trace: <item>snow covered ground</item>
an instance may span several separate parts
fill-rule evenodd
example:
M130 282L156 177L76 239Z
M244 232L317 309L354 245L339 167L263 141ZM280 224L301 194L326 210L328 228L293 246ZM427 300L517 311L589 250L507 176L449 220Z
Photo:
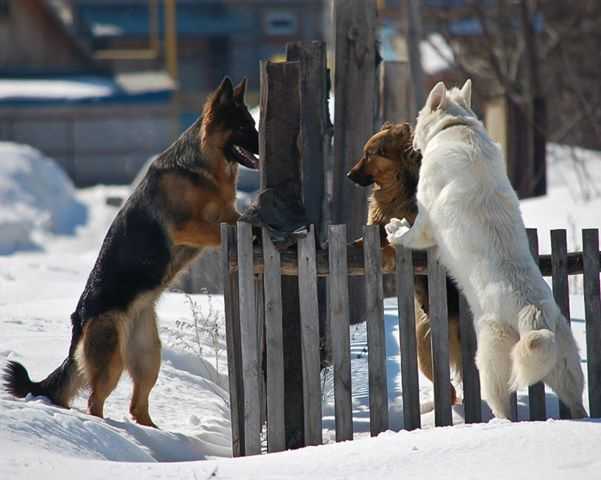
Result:
M247 459L227 459L231 454L226 358L222 338L222 297L195 296L192 300L179 293L166 293L158 305L163 345L163 362L159 379L151 397L151 413L161 431L138 426L129 419L127 408L132 384L125 375L106 405L106 420L99 420L85 414L85 395L78 397L72 410L59 409L40 397L17 401L0 390L0 478L130 478L136 474L148 478L379 478L412 478L563 479L601 479L601 458L597 453L601 438L601 423L594 421L554 421L512 424L496 420L483 425L462 425L462 408L454 407L455 428L433 428L433 411L425 411L422 417L424 431L388 433L369 439L369 426L366 335L364 325L351 327L355 441ZM116 210L104 204L105 195L115 192L115 187L99 187L73 192L73 197L87 213L84 220L72 223L71 231L57 232L42 226L34 234L37 250L21 249L0 257L0 366L8 359L24 362L35 380L45 376L65 357L69 339L69 316L75 306L104 235ZM596 189L601 185L601 155L578 150L576 161L565 147L550 147L550 194L546 197L522 202L526 225L540 228L542 250L548 250L547 230L571 225L570 244L577 247L580 227L601 227L601 197ZM398 431L402 426L397 320L394 300L385 301L391 428ZM585 359L582 295L577 290L571 298L573 327ZM331 377L326 377L324 397L324 440L333 440L333 411ZM433 397L430 383L420 376L422 403L427 407ZM557 417L557 400L551 392L547 393L548 413ZM520 394L520 418L527 417L527 396ZM216 318L221 335L216 338L208 333ZM0 202L0 215L11 210L8 202ZM51 203L49 199L31 208L37 212ZM201 319L197 330L193 312ZM485 419L490 417L487 407L483 406Z

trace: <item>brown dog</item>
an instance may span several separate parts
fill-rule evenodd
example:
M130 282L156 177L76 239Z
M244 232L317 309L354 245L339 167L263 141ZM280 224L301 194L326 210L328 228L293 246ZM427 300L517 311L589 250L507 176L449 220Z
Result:
M417 209L415 197L421 161L421 155L412 148L412 130L408 123L394 124L386 123L379 132L372 136L364 146L362 157L347 174L349 179L361 186L373 185L373 190L369 200L368 224L376 224L381 226L384 265L388 268L393 268L395 260L394 248L387 243L384 227L392 218L406 218L411 224L415 220ZM433 375L427 277L416 274L415 279L416 319L416 335L419 367L423 374L432 381ZM449 324L449 344L450 366L457 376L461 376L461 353L459 332L458 291L452 281L447 280L447 289ZM453 404L456 400L456 391L451 384Z
M227 77L205 103L202 116L152 162L144 177L116 216L105 238L97 260L74 312L71 316L72 337L67 359L43 380L33 383L24 366L16 362L8 362L4 372L5 388L16 397L24 397L28 394L47 396L54 404L67 407L80 389L89 385L91 392L88 402L89 413L102 418L105 401L117 385L123 370L128 370L134 384L129 413L142 425L155 426L149 414L149 395L157 379L161 362L160 345L156 321L155 303L162 292L185 266L206 248L220 246L220 222L235 223L239 216L235 204L238 163L256 169L257 163L253 153L258 153L258 132L244 102L245 80L235 88Z

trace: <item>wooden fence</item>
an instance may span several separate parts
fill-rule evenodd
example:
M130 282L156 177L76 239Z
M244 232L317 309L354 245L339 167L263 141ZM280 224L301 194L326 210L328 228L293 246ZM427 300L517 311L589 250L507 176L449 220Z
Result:
M298 241L297 248L280 252L274 248L267 232L263 231L261 246L253 245L252 225L240 223L236 226L222 224L222 246L225 292L227 343L233 447L234 456L260 454L265 439L268 453L285 450L283 331L282 278L295 277L298 281L301 324L300 330L303 398L304 445L322 444L322 427L319 324L317 282L321 276L327 279L331 355L333 367L336 441L353 439L351 362L349 330L349 277L363 277L365 285L365 317L367 325L370 431L373 436L389 428L382 277L380 237L377 226L364 226L364 248L347 245L346 225L330 225L328 231L328 250L316 249L314 232ZM451 399L449 390L448 325L444 269L430 252L414 252L400 248L397 252L396 269L404 429L420 428L419 386L416 347L414 299L414 274L424 274L428 276L434 376L435 425L452 425ZM528 231L532 251L544 276L551 277L555 299L566 318L570 318L568 276L584 273L584 286L589 405L591 417L601 417L601 320L599 232L596 228L582 231L583 252L567 254L565 229L551 231L552 255L538 255L537 230ZM474 362L476 342L469 308L462 297L460 304L460 323L463 360L463 400L466 423L481 422L481 403L479 377ZM544 384L538 384L529 388L529 420L546 419ZM567 409L560 404L560 418L570 418ZM514 420L518 419L514 395ZM261 435L266 423L266 439Z

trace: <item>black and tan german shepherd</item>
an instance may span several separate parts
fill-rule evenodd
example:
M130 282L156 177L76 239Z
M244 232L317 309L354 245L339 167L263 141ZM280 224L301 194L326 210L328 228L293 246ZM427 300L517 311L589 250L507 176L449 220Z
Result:
M220 243L220 222L235 223L239 216L235 204L238 164L257 169L258 132L244 102L246 80L234 88L227 77L205 103L201 117L152 163L143 179L117 214L105 238L96 262L74 312L71 316L72 337L68 355L64 362L40 383L31 381L25 368L17 362L9 362L4 371L5 388L17 398L30 394L47 396L55 404L66 407L82 387L89 386L91 390L88 405L90 414L102 417L105 400L114 389L124 369L128 369L134 385L130 408L133 418L142 425L155 426L149 414L149 394L157 379L160 366L160 343L156 322L155 303L162 292L182 269L206 247L217 247Z

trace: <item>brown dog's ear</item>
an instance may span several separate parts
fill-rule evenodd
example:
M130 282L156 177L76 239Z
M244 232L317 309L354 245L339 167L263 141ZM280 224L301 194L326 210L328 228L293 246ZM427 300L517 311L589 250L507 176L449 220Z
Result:
M226 104L231 103L234 97L234 92L232 83L230 79L226 76L222 81L217 90L215 94L214 101L215 104L225 105Z
M385 121L383 125L381 127L380 131L387 130L393 127L394 125L393 123L389 121Z
M233 92L234 98L237 101L243 103L246 90L247 82L247 78L243 78L243 80L235 87Z
M394 139L394 143L398 145L404 145L408 142L412 142L412 135L411 126L407 122L396 124L391 126L390 132Z

